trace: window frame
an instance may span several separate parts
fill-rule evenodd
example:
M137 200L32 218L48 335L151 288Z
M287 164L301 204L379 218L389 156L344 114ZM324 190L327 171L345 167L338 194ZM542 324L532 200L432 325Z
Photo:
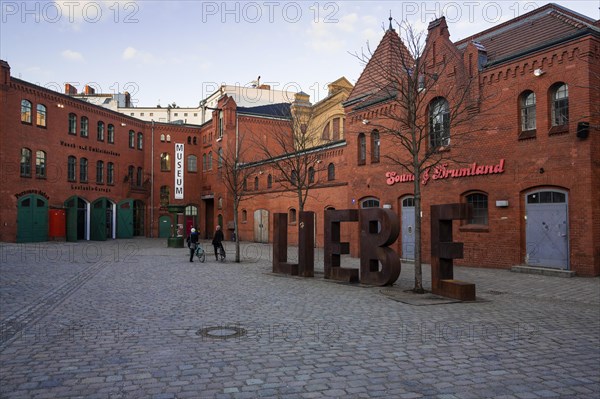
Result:
M89 120L86 116L82 116L80 120L80 136L86 138L90 137L89 136Z
M96 184L104 184L104 163L101 159L96 162Z
M443 97L436 97L430 102L428 115L429 119L429 138L428 142L430 151L439 151L447 148L450 146L451 136L451 123L449 102Z
M371 163L379 163L380 161L380 138L379 131L375 129L371 133Z
M537 95L531 90L524 90L519 97L519 125L520 139L532 138L536 137L537 127Z
M104 142L105 138L105 125L103 121L98 121L97 124L97 141Z
M67 181L71 182L75 182L76 181L77 171L77 157L70 155L68 156L67 171Z
M36 178L40 178L43 179L47 178L47 167L46 169L47 161L47 154L45 151L41 150L37 150L36 152L35 165L35 170ZM40 154L42 154L41 158Z
M80 167L79 173L79 177L80 183L88 183L88 169L89 163L87 158L83 157L79 159L79 169Z
M328 181L334 181L335 179L335 167L334 163L330 163L328 166L327 173L327 177Z
M553 84L550 90L550 111L551 133L560 133L568 131L569 121L569 100L568 85L563 82ZM562 93L565 96L559 97ZM560 117L561 121L557 121Z
M42 128L47 128L47 108L45 105L41 104L37 104L36 109L36 126Z
M115 134L114 125L112 124L108 124L107 129L107 143L112 144L116 143L115 142L114 140Z
M77 135L77 121L78 123L77 115L74 113L69 113L68 118L68 134L73 135Z
M358 165L364 165L366 164L367 150L366 139L366 135L363 133L359 133L357 140L358 152L358 160L357 158Z
M32 154L33 156L32 150L26 147L22 147L20 157L20 177L32 177L32 166L31 168L32 160Z
M33 109L32 106L32 102L26 99L22 99L21 102L21 111L20 113L21 123L26 124L32 124L32 113Z
M107 174L106 183L108 185L114 185L114 163L112 162L108 162L107 165L107 171L106 176Z
M192 173L197 173L197 156L191 154L187 156L187 172Z
M163 172L170 172L171 170L171 164L170 153L166 152L164 152L160 154L160 171Z

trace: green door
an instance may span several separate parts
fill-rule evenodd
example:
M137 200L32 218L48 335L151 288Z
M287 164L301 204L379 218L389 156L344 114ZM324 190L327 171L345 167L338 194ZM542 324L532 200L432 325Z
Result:
M159 238L169 238L171 235L171 217L166 215L159 217Z
M77 242L77 208L75 198L70 199L65 202L66 210L66 240L69 242Z
M117 218L117 238L133 238L133 201L132 199L122 200L118 205Z
M103 241L107 240L106 216L107 202L108 202L106 198L100 198L93 202L91 208L91 215L90 236L90 240Z
M30 194L19 199L17 205L18 209L17 216L17 242L38 242L47 241L48 237L48 205L47 201L44 197L34 194Z

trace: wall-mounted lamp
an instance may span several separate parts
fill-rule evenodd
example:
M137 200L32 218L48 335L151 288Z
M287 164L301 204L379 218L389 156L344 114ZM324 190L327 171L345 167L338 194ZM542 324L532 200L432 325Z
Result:
M535 69L533 73L535 75L533 76L539 77L541 76L546 72L541 69L542 68L539 68Z
M122 125L123 127L128 125L125 124L127 123L121 123L121 127Z
M260 175L262 175L264 172L262 170L257 173Z
M64 108L64 105L59 103L58 105L57 103L57 107L60 108Z
M362 122L365 126L366 125L370 123L371 122L367 119L363 119Z
M319 160L316 161L317 164L319 164L323 161L319 159Z

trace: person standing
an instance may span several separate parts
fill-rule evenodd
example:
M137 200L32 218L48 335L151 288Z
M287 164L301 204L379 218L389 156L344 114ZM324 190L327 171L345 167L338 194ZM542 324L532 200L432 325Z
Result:
M199 235L195 228L192 228L189 235L188 234L187 240L188 246L190 250L190 262L193 262L193 259L195 251L197 247L199 236Z
M219 224L218 226L217 224L216 229L212 243L214 247L215 255L216 260L218 261L218 250L219 248L223 248L222 242L224 239L224 235Z

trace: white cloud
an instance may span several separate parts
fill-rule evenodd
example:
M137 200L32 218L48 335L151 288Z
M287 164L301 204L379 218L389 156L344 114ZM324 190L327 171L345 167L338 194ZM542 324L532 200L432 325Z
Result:
M75 61L80 62L84 61L83 55L79 52L68 49L63 51L62 51L61 55L66 59L70 61Z
M159 59L151 53L139 50L133 47L129 46L123 51L122 55L122 59L128 61L132 61L139 62L145 64L163 64L165 60Z

